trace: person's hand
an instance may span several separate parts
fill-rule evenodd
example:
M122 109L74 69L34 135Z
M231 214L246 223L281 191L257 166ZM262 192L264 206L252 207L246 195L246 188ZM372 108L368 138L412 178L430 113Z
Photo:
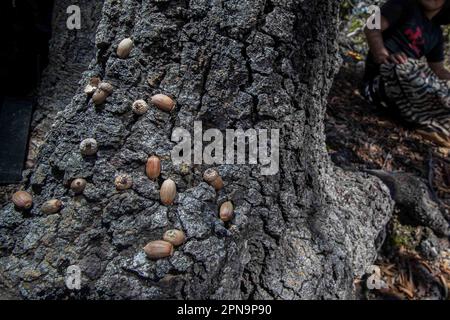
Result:
M391 54L388 58L389 61L396 64L403 64L408 62L408 58L406 54L402 52L398 52L400 53Z
M386 63L402 64L407 63L408 59L408 58L405 53L401 52L393 54L390 54L387 49L383 48L378 52L374 54L374 59L377 64L388 64Z

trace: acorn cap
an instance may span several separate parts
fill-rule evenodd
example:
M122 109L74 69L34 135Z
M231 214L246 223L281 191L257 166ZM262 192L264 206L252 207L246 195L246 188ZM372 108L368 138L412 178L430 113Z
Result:
M78 179L74 179L71 183L70 188L75 194L79 194L83 192L87 184L86 180L82 178L76 178Z
M172 229L167 231L166 231L163 236L163 240L164 240L171 243L175 246L179 246L184 243L186 238L184 232L180 230L176 229Z
M208 183L210 183L212 182L219 177L219 173L215 170L211 168L205 171L203 175L203 179Z
M96 140L92 138L90 138L83 140L80 144L80 151L83 155L87 155L88 156L96 154L98 150L98 145Z
M92 77L90 80L89 84L94 87L98 87L101 81L102 80L98 77Z
M135 114L140 115L141 115L145 114L148 110L149 109L148 105L145 100L140 99L133 102L132 106L132 110Z
M203 179L209 184L214 187L216 191L217 191L223 188L224 186L223 180L222 179L218 172L214 169L210 168L211 169L208 169L204 172Z
M127 174L120 174L122 175L118 175L115 179L115 185L117 190L126 190L131 188L133 183L132 177Z

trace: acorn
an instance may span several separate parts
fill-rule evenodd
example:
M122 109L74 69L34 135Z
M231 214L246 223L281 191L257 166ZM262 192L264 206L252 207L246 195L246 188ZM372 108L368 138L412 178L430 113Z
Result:
M131 177L127 174L120 174L122 175L118 175L115 179L115 183L116 189L120 191L129 189L132 187L133 181Z
M54 214L60 211L62 207L62 203L60 200L56 199L51 199L53 200L49 200L44 203L41 208L41 211L46 214Z
M96 77L94 77L90 79L90 83L87 85L86 86L84 90L85 94L89 96L93 94L96 90L100 82L100 78Z
M149 108L147 103L143 100L136 100L132 105L132 111L137 115L141 115L145 114L148 110Z
M93 87L98 87L101 81L102 80L98 77L92 77L90 80L90 85L95 86Z
M107 97L112 94L113 90L113 89L112 85L106 82L101 82L96 90L93 95L92 99L94 103L94 104L98 105L103 104L106 100Z
M233 206L232 202L228 201L229 202L224 202L221 206L219 216L220 214L220 219L225 222L231 221L233 218Z
M161 163L159 157L155 156L151 156L147 161L146 166L146 173L147 175L150 179L154 180L158 178L161 172Z
M93 94L95 93L93 92L95 92L97 88L93 86L90 84L88 84L84 89L84 93L89 96Z
M33 203L33 201L32 197L28 192L24 191L19 191L15 193L14 193L12 197L12 201L17 209L22 210L27 210L31 208Z
M26 169L30 169L34 167L36 163L35 164L35 160L30 159L26 161L25 164Z
M128 57L133 47L133 41L129 38L124 38L119 44L117 50L117 54L120 58L125 59Z
M94 93L92 99L95 105L99 105L104 103L105 102L107 97L107 93L97 88Z
M87 183L85 179L81 178L76 178L78 179L74 179L71 183L70 188L75 194L79 194L83 193Z
M168 257L172 255L174 250L173 245L169 242L161 240L157 240L151 242L146 245L143 249L147 256L151 259L159 259Z
M216 191L217 191L223 188L224 184L222 179L219 174L216 170L209 168L211 169L208 169L204 172L203 179L210 185L214 187Z
M186 238L184 232L180 230L175 229L171 229L171 230L166 231L163 236L163 240L169 242L175 246L178 246L184 243Z
M176 185L174 181L170 179L166 179L163 183L160 190L160 198L161 202L165 205L169 205L173 204L175 198L177 193L176 190Z
M106 82L101 82L98 87L98 89L99 89L105 92L109 95L113 92L113 87L110 83Z
M168 112L172 111L175 105L175 103L173 99L166 95L162 94L157 94L151 97L151 103L161 110Z
M80 144L80 151L82 155L89 156L96 154L98 150L98 145L96 140L92 138L90 138L83 140Z

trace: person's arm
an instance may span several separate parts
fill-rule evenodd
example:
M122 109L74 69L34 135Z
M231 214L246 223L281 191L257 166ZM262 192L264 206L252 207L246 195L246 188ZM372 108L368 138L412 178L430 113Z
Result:
M428 62L428 63L430 67L437 76L442 80L450 80L450 71L447 69L446 68L443 61L441 62Z
M443 35L442 30L440 30L438 42L426 56L427 60L429 66L432 70L440 79L445 80L450 80L450 71L446 69L444 64L445 58L445 40Z
M390 53L385 46L382 33L390 27L398 23L404 13L405 9L409 6L409 0L388 0L381 8L380 12L381 14L381 29L371 30L366 27L364 31L370 49L376 63L381 64L392 62L398 64L407 62L407 56L403 52L391 54Z
M364 30L367 40L370 49L374 58L375 62L379 64L383 64L391 62L398 64L406 63L408 59L406 55L403 52L392 54L389 53L384 44L382 32L389 28L389 23L387 19L383 16L381 16L381 29L377 29L371 30L366 27Z
M385 17L381 16L381 30L376 29L370 30L366 25L364 31L370 51L371 51L373 56L376 63L380 64L387 63L389 56L389 51L385 48L382 33L384 31L389 28L389 23Z

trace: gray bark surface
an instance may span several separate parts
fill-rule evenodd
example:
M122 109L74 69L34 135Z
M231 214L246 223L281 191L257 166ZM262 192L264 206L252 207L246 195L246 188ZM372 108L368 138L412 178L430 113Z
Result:
M37 152L52 124L58 112L64 110L71 101L78 88L82 73L86 71L95 56L95 35L101 15L103 1L80 0L77 5L81 8L81 20L82 28L78 30L69 30L66 25L68 16L67 9L74 2L69 0L59 0L55 1L52 20L52 38L49 44L49 64L43 73L41 83L38 89L38 97L32 123L33 130L28 159L34 160Z
M366 174L347 172L333 166L327 154L323 123L327 94L338 66L336 42L338 1L261 0L121 1L106 0L96 35L97 56L83 77L71 102L58 117L38 155L36 167L26 179L24 187L34 195L34 206L29 214L18 213L10 203L0 210L0 288L6 294L23 298L56 298L159 299L272 299L353 298L353 282L375 259L380 238L394 208L387 187L379 180ZM217 167L226 187L218 193L201 179L206 166L174 166L170 160L172 130L176 127L191 129L195 120L202 120L204 128L280 129L280 172L275 176L260 176L260 167L247 165L223 165ZM187 242L176 250L172 258L155 261L148 260L141 248L149 241L159 239L169 227L185 230ZM133 100L146 99L157 92L173 96L177 102L176 110L169 115L152 107L145 116L137 117L130 112ZM83 94L83 87L95 74L114 85L114 92L103 106L97 107ZM167 207L159 203L160 181L170 177L177 183L178 195L173 206ZM144 167L148 156L154 153L163 158L162 179L154 183L146 177ZM82 291L68 291L63 280L69 265L80 265L82 272ZM225 199L235 203L236 216L229 227L218 220L218 207ZM83 158L78 150L81 140L93 137L99 142L97 157ZM114 188L114 176L119 173L131 174L135 183L131 190L119 192ZM45 215L40 211L41 204L51 198L60 198L65 206L59 214ZM119 59L116 54L117 45L124 37L132 37L135 46L129 59ZM83 196L74 196L67 187L71 179L85 177L89 183Z

